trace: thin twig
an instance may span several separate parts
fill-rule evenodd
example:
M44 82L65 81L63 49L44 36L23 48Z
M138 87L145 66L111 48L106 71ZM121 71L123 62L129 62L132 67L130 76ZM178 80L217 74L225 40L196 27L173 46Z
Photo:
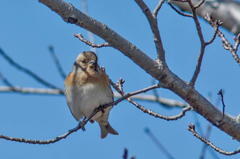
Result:
M89 15L88 10L88 0L80 0L80 5L82 10L84 14ZM93 33L87 30L86 29L87 35L87 36L90 42L95 43L95 38ZM90 46L90 50L96 53L97 49L96 51L96 48Z
M144 14L146 17L150 25L152 33L153 33L155 46L158 54L158 59L163 63L165 63L165 53L159 30L157 20L151 12L147 5L145 4L143 0L135 0L135 1L141 9Z
M109 47L112 46L108 43L99 44L95 44L90 41L86 40L81 34L74 34L74 36L84 43L87 44L87 45L92 47L95 48Z
M177 120L183 117L184 117L186 112L192 110L192 108L193 107L189 106L183 109L182 110L179 114L172 116L167 116L161 115L157 113L152 111L153 110L147 109L143 106L135 102L130 99L126 99L131 103L137 108L143 112L148 114L157 118L163 119L169 121Z
M58 89L58 87L48 82L30 70L22 66L16 62L9 56L0 48L0 54L10 65L14 67L20 71L21 71L28 75L34 79L38 82L42 84L47 87L55 89Z
M195 6L194 5L194 9L196 9L202 6L205 2L205 0L201 0L201 2L198 2L200 3Z
M130 98L126 98L128 101L129 102L135 106L137 108L143 112L148 114L157 118L163 119L168 121L173 120L177 120L183 117L187 111L190 111L192 109L191 106L188 106L183 109L182 112L181 111L178 115L172 116L164 116L152 111L153 110L147 109L145 107L134 101ZM110 80L110 82L113 87L118 93L124 97L125 95L124 91L120 89L119 90L119 86L115 84L115 83ZM121 85L120 87L122 87Z
M157 89L153 89L152 91L154 96L155 96L155 102L161 106L165 106L165 105L158 101L159 97L159 95ZM152 80L152 84L155 84L155 80ZM168 107L168 106L165 108L171 108L173 107Z
M223 104L222 110L222 114L223 112L222 118L219 122L220 124L223 120L225 115L225 108L226 106L224 100L223 90L221 88L218 93L218 94L221 98L222 106Z
M224 35L219 29L219 25L220 25L223 23L218 20L216 20L212 19L208 14L205 18L211 25L215 30L217 33L217 34L220 38L222 42L224 49L228 50L232 55L235 61L239 64L240 64L240 59L237 53L238 48L240 41L239 39L240 35L237 35L236 39L237 39L234 45L234 46L226 39Z
M202 62L205 51L206 45L202 31L200 23L197 16L196 9L193 4L192 1L193 0L187 0L192 12L193 17L192 17L194 21L198 35L200 42L201 46L200 47L200 51L196 67L193 75L191 79L189 85L190 83L190 86L194 87L195 84L201 69Z
M190 81L189 85L193 87L194 87L195 84L199 74L201 70L201 67L203 58L205 51L205 45L201 45L200 51L196 67L193 75L191 80Z
M38 88L21 87L13 86L0 86L0 93L16 93L27 94L46 95L63 95L64 93L65 92L61 89L56 89ZM136 100L152 102L156 102L156 101L171 108L183 108L189 106L186 104L172 99L164 98L161 97L161 98L156 99L156 97L152 95L142 94L140 95L136 95L131 97L131 98ZM114 96L115 98L119 98L123 97L116 92L114 92Z
M176 8L174 7L176 6L174 6L170 3L167 4L177 13L182 16L187 17L192 17L190 18L194 17L190 14L187 14L180 11Z
M152 13L154 17L157 17L158 15L158 13L165 1L166 0L159 0L159 2L158 3L153 11L153 13Z
M9 87L12 87L13 85L0 71L0 79L3 83Z
M66 78L66 74L63 69L61 64L60 64L59 60L56 55L54 48L51 44L48 48L51 56L53 60L60 75L64 80Z
M211 142L207 139L199 135L195 130L195 125L191 124L190 124L188 128L188 129L193 135L206 144L212 148L216 151L224 155L234 155L240 153L240 149L235 150L230 152L223 150L216 146Z
M208 147L208 145L204 143L202 147L201 153L199 159L204 159L205 157L206 151ZM212 131L210 130L212 130L212 126L209 124L207 128L206 132L204 136L207 140L208 139L210 138L210 135Z
M20 138L11 137L4 135L0 135L1 140L2 139L19 142L33 144L49 144L54 143L66 138L66 137L75 132L79 130L79 129L83 129L86 124L90 121L92 117L100 111L101 111L108 107L116 105L122 101L128 98L137 94L139 94L148 91L152 89L158 88L160 86L157 84L146 88L129 93L126 94L120 98L110 103L105 104L100 106L94 110L92 114L87 118L86 118L82 121L74 128L70 130L66 133L62 135L56 137L52 139L46 140L35 140Z
M159 150L163 152L164 155L165 153L165 156L169 159L174 159L173 155L167 150L163 144L161 144L161 143L157 138L150 130L149 128L145 128L145 132L157 146L159 149Z
M214 34L211 39L207 42L205 42L206 46L212 44L214 41L216 39L219 28L220 25L217 25L217 27L214 33Z
M235 52L237 52L240 44L240 33L234 38L235 42L234 47Z
M123 157L123 159L128 159L128 149L126 148L124 148Z
M6 86L0 86L0 93L15 93L28 94L45 95L63 95L64 93L64 91L60 89L55 89L39 88L34 88L24 87L10 86L12 87Z

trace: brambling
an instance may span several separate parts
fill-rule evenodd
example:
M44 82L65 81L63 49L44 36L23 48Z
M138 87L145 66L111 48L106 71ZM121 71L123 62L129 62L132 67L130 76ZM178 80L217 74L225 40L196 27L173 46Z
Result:
M113 93L110 86L109 79L104 69L100 68L98 64L98 59L95 53L90 51L86 51L78 55L75 62L74 61L73 69L66 78L64 82L65 88L65 94L67 101L68 106L70 109L72 114L77 121L84 117L88 118L96 108L102 105L113 102ZM105 138L109 133L114 135L118 135L118 132L112 128L108 121L109 112L112 107L108 107L101 111L100 111L91 118L92 122L96 121L99 125L101 130L101 138Z

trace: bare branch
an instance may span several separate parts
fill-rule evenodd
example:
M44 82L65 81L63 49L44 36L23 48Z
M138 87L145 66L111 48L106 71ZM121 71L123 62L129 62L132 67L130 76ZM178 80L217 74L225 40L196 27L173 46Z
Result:
M124 152L122 157L124 158L122 159L128 159L128 149L124 148Z
M197 8L193 6L192 0L187 0L190 7L192 11L193 19L195 23L196 28L200 42L201 45L200 50L200 51L197 64L196 67L196 68L193 75L191 80L190 81L190 86L194 87L195 84L197 79L200 72L201 67L203 58L205 51L206 45L203 35L200 23L197 16L196 10Z
M157 102L170 108L183 108L188 106L188 104L175 100L161 97L157 98L154 96L152 95L142 94L140 95L136 95L131 97L132 99L142 101ZM119 93L115 92L114 92L114 97L119 98L122 96Z
M166 155L165 156L169 159L174 159L173 155L168 151L165 147L157 138L150 130L149 128L145 128L145 132L151 139L156 145L158 147L161 152L164 152L162 153Z
M189 106L183 109L182 110L179 114L172 116L167 116L161 115L152 111L153 110L147 109L143 106L135 102L130 99L126 99L135 106L137 107L135 108L137 108L143 112L148 114L157 118L163 119L168 121L177 120L183 117L184 117L186 112L192 110L192 108L193 107Z
M234 41L235 40L234 48L235 52L237 52L239 47L240 41L240 33L235 37Z
M205 2L205 0L201 0L200 3L195 6L194 5L194 9L196 9L202 6Z
M218 93L218 94L221 98L222 106L223 104L222 110L222 114L223 112L222 119L218 122L221 123L224 118L225 114L225 110L226 104L225 106L224 99L223 91L221 88Z
M64 79L66 78L66 73L64 72L62 67L60 63L58 58L57 57L55 53L55 52L54 48L51 44L48 48L51 56L54 61L54 62L59 73L63 80Z
M217 36L218 31L220 26L221 25L217 24L217 27L214 33L214 34L211 39L207 42L205 42L205 44L206 46L212 44L216 38Z
M220 118L221 119L222 115L221 111L220 111L195 89L181 79L170 70L165 63L158 63L157 61L152 59L144 52L137 47L132 43L124 38L116 32L106 25L84 14L71 4L67 3L63 0L40 0L38 1L45 5L59 15L65 22L73 24L88 30L97 35L110 44L114 48L120 51L119 53L121 53L126 56L154 78L165 85L167 89L175 93L183 99L190 105L191 105L196 112L200 114L206 119L214 125L231 136L235 139L240 139L240 126L237 122L234 117L225 114L224 123L226 124L218 125L217 124Z
M190 14L187 14L180 11L176 8L170 3L167 4L177 13L182 16L187 17L192 17L190 18L194 17Z
M205 46L202 45L200 49L200 52L197 63L194 73L191 80L189 84L190 84L193 88L195 84L201 69L202 62L205 51Z
M117 104L130 97L138 94L143 93L156 88L158 88L161 86L158 84L154 85L149 87L129 93L126 94L120 98L110 103L104 104L105 105L100 105L99 107L95 109L89 117L84 119L74 128L70 130L66 133L62 135L56 137L52 139L46 140L35 140L20 138L11 137L3 135L0 135L1 140L2 139L19 142L33 144L49 144L54 143L66 138L66 137L75 132L79 130L80 129L84 129L84 126L90 121L92 117L100 111L101 111L108 107L117 105Z
M193 135L206 144L212 148L216 151L224 155L234 155L240 153L240 149L235 150L230 152L223 150L216 146L211 142L209 140L205 138L200 136L195 130L195 126L192 124L190 124L188 128L188 129Z
M137 108L143 112L148 114L157 118L163 119L168 121L173 120L177 120L183 117L187 111L189 111L193 108L190 106L188 106L183 109L182 112L181 111L178 115L172 116L164 116L152 111L153 110L147 109L145 107L134 101L130 98L126 98L127 100ZM125 96L126 96L123 90L118 88L120 87L119 86L115 84L115 83L110 80L110 82L114 89L120 94L124 97ZM117 82L120 84L122 83ZM122 87L121 85L120 88Z
M46 81L42 78L30 70L24 67L17 63L9 56L0 48L0 54L10 65L14 67L20 71L21 71L28 75L34 79L38 82L42 84L47 87L55 89L57 89L59 88L54 85Z
M236 0L205 0L206 2L207 3L203 3L197 10L198 17L199 16L203 18L208 14L215 19L218 19L224 22L222 26L229 31L237 35L240 31L240 17L238 16L240 13L240 2ZM168 2L173 4L174 6L179 8L181 10L187 12L191 12L191 8L189 7L188 3L182 3L181 0L168 0ZM193 1L195 6L200 6L197 4L199 4L203 1L201 0L191 0Z
M146 17L150 25L151 29L152 32L154 37L154 41L158 55L158 59L159 59L161 63L165 63L165 53L161 39L159 30L157 20L151 12L147 5L145 4L143 0L135 0L135 1L141 9Z
M81 124L79 124L74 128L70 130L64 134L56 137L52 139L46 140L34 140L22 138L11 137L3 135L0 134L0 138L3 139L7 140L12 141L23 143L34 144L49 144L54 143L66 138L71 134L79 130L80 128L81 130L84 126L89 120L84 121L86 122L81 122Z
M64 93L64 91L60 89L54 89L38 88L29 88L23 87L11 86L13 87L0 86L0 92L7 93L13 93L11 92L26 94L47 95L63 95Z
M199 158L202 159L206 158L205 157L206 151L208 147L208 145L204 143L202 147L201 153ZM207 128L206 132L204 136L204 138L209 139L210 137L210 135L212 131L210 130L212 130L212 126L209 124Z
M232 45L225 37L223 33L219 30L219 25L223 24L218 20L216 20L212 19L208 14L205 18L211 25L215 30L217 33L217 34L221 39L224 49L228 50L232 55L235 61L239 64L240 64L240 59L237 53L238 48L239 44L239 40L236 40L235 44L233 47ZM237 39L239 39L239 37L237 34Z
M12 87L13 86L11 82L0 72L0 80L6 85L10 87Z
M46 95L64 95L64 91L60 89L55 89L37 88L20 87L14 86L0 86L0 93L18 93L27 94ZM135 95L131 97L131 98L136 100L152 102L156 102L156 101L171 108L180 108L187 107L188 105L179 101L174 100L172 99L164 98L160 97L156 99L155 96L143 94L139 95ZM123 97L116 92L114 92L114 96L115 98L119 98Z
M153 17L157 17L158 13L165 1L166 0L159 0L159 1L154 10L152 14L153 14Z
M74 34L74 36L84 43L94 48L95 48L110 47L111 45L109 43L97 44L92 43L92 42L85 39L84 38L81 34Z

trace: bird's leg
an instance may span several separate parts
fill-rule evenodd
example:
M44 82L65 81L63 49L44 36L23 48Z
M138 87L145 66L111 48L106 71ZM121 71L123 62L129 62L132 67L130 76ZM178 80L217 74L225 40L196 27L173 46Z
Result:
M85 121L87 117L84 117L82 121L80 119L79 121L79 125L82 129L84 132L86 130L84 126L85 122Z
M102 111L100 112L104 113L104 106L103 105L99 105L98 109L97 107L98 111Z

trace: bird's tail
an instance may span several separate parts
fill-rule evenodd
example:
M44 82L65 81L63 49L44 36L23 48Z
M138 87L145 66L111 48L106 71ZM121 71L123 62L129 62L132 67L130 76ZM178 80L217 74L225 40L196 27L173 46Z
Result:
M118 135L119 133L111 127L111 126L107 121L107 125L105 122L104 124L99 122L99 124L101 131L101 138L105 138L108 134L109 133L114 135Z

